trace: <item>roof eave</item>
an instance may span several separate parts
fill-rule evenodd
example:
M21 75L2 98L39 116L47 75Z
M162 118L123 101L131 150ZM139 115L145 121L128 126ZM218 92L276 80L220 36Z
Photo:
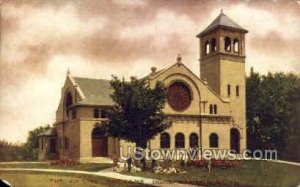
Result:
M220 25L219 26L206 30L205 30L201 32L197 35L195 36L199 38L203 36L209 32L215 31L217 29L221 28L230 30L234 31L238 31L244 33L248 33L248 30L241 28L234 28L226 26Z

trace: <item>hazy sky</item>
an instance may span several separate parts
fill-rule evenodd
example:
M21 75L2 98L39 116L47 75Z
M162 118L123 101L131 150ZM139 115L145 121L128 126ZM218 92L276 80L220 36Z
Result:
M0 139L16 142L22 142L26 140L28 131L38 126L53 123L60 96L60 91L65 80L66 72L69 66L72 75L97 78L110 78L112 74L127 77L131 75L143 76L149 73L152 66L160 68L168 67L174 63L179 52L182 56L183 62L198 75L199 71L199 47L196 35L218 16L222 7L225 14L249 31L246 38L246 61L247 73L252 65L255 70L262 73L279 71L300 73L300 3L296 0L238 0L234 1L226 0L209 1L193 0L115 0L109 1L97 0L45 0L41 1L29 0L1 0L1 28L0 97Z

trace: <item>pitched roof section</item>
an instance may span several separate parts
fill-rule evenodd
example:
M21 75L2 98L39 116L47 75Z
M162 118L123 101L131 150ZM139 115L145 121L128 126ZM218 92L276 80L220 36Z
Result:
M37 136L56 136L57 134L56 128L53 127L49 129L44 132L41 133Z
M238 24L228 17L222 12L221 12L219 16L205 29L200 33L197 35L198 37L202 35L219 27L223 27L232 29L239 30L243 32L248 32L247 30L238 25Z
M77 77L73 77L75 81L75 82L80 88L85 96L83 100L78 102L77 104L82 105L95 105L108 106L112 106L114 103L110 96L113 92L112 88L110 86L110 82L109 80L99 79L94 79Z

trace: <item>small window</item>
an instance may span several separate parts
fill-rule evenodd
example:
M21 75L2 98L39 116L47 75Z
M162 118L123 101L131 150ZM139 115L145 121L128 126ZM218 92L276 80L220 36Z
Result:
M227 95L230 96L231 94L231 87L228 83L227 88Z
M231 51L231 39L229 37L225 37L225 47L224 45L225 51Z
M216 41L216 40L214 37L211 41L211 51L214 52L217 50Z
M214 114L217 114L217 105L214 105Z
M239 86L237 84L236 89L236 96L239 97Z
M99 118L100 114L99 116L99 109L94 109L94 118Z
M177 133L175 136L175 148L185 148L185 138L183 133Z
M218 135L216 133L212 133L209 138L209 144L211 148L218 148Z
M165 132L166 133L162 133L160 137L160 148L170 148L170 135L169 134Z
M210 50L209 46L209 42L207 41L205 44L205 53L206 55L209 54Z
M239 52L239 42L236 38L234 41L234 52Z
M212 114L213 114L213 105L211 103L209 106L209 113Z
M107 118L108 116L108 111L106 109L102 109L101 112L101 118Z

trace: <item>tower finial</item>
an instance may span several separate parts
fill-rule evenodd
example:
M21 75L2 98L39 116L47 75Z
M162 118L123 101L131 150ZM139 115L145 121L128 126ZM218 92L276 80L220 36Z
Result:
M180 54L178 54L177 59L177 63L181 63L182 58Z
M67 75L70 75L70 70L68 66Z
M221 11L221 14L224 14L223 11L222 7L220 11Z

